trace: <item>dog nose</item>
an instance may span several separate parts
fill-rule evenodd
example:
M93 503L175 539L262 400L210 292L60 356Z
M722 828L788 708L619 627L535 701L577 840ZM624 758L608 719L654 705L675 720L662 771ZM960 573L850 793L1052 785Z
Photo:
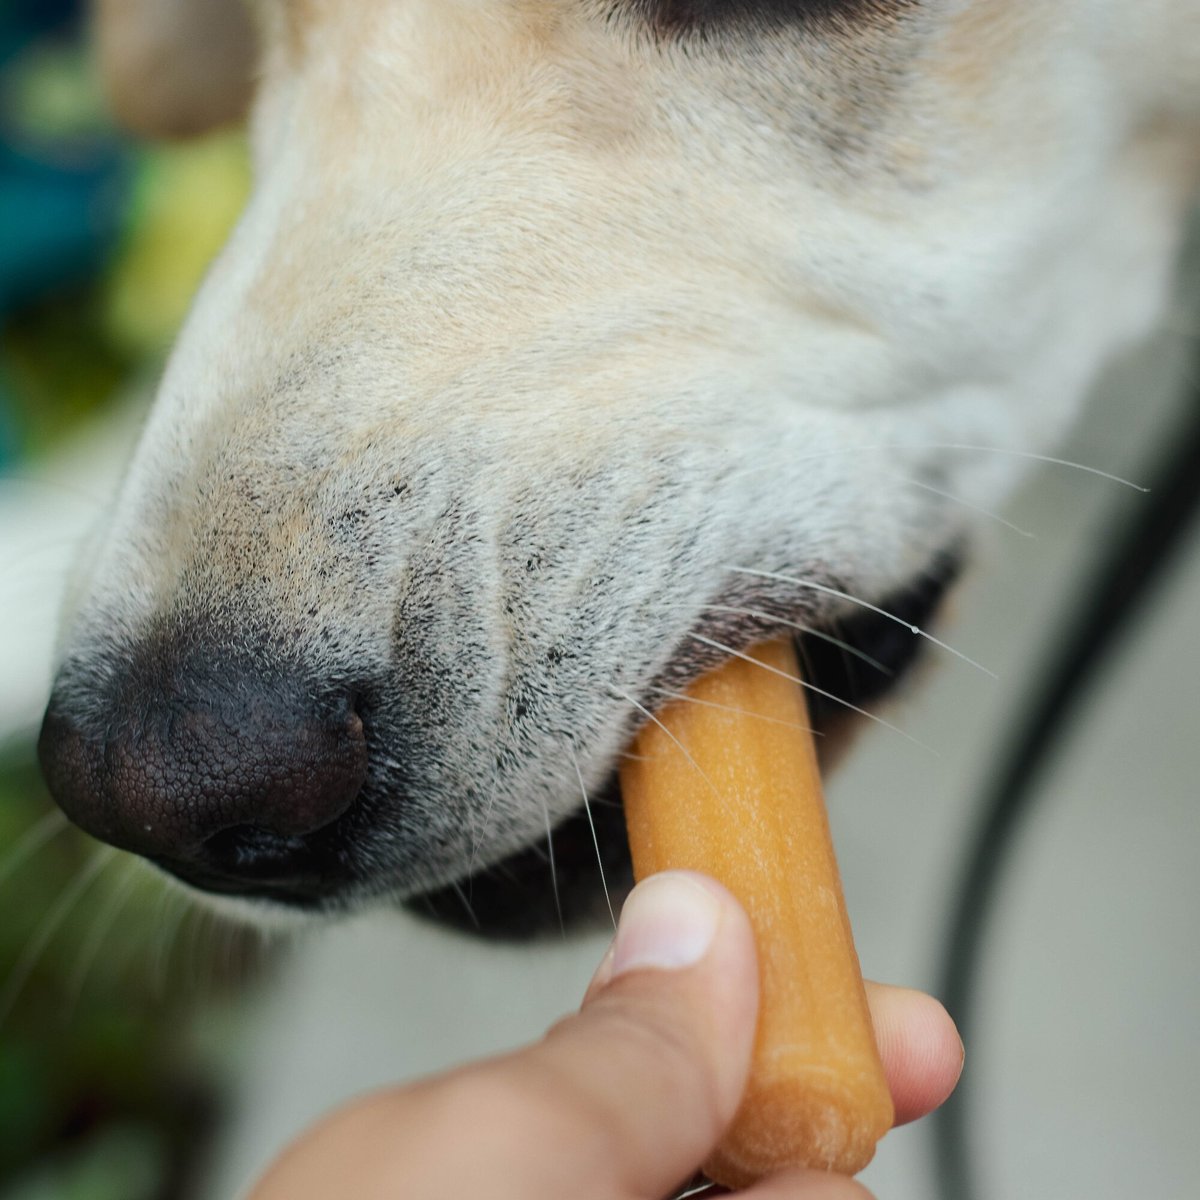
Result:
M324 695L297 679L236 670L164 671L151 678L144 667L101 689L80 687L79 680L60 675L45 716L38 745L40 763L53 798L73 822L100 839L152 859L203 887L231 892L300 885L314 870L307 838L335 822L354 803L367 773L367 751L362 722L349 695Z

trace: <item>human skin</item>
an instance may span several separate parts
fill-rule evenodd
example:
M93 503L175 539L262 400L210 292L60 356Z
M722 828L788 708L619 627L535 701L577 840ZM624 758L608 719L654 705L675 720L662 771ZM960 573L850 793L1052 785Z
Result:
M382 1091L337 1110L299 1138L270 1169L249 1200L392 1200L399 1196L433 1200L563 1200L659 1200L695 1174L734 1116L748 1070L758 999L758 973L748 919L731 895L709 878L685 872L668 872L639 884L626 903L616 937L598 969L578 1013L564 1019L536 1044L411 1085ZM946 1100L960 1075L964 1051L951 1020L937 1001L916 991L870 984L867 994L899 1125L924 1115ZM865 1200L870 1194L853 1179L799 1170L776 1176L741 1194L760 1200Z

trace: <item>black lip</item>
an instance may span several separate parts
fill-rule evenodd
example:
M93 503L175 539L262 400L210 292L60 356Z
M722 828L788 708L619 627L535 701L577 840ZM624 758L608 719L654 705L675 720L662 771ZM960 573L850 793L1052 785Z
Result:
M249 878L243 873L228 873L205 866L155 857L148 861L192 887L211 894L253 900L265 900L310 912L323 911L342 891L344 881L330 878L327 874L315 871L292 874L282 877Z
M418 915L472 934L492 939L525 940L544 935L557 936L567 929L599 926L611 921L605 888L615 910L632 884L632 870L618 783L615 771L604 788L590 799L590 817L582 811L561 822L553 831L554 869L544 842L528 847L488 869L477 871L461 882L406 899L405 907Z

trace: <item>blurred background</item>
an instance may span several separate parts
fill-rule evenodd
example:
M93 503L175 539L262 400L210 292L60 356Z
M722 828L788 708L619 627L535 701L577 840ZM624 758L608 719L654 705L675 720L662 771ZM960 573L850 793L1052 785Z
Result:
M248 181L243 146L235 133L172 149L138 146L124 140L108 122L86 51L78 4L67 0L8 0L0 5L0 569L0 1143L0 1195L6 1200L129 1200L187 1196L217 1127L222 1091L208 1043L227 1041L233 997L246 995L259 960L240 931L220 929L126 857L105 854L55 819L33 765L33 735L46 691L54 609L74 547L103 502L168 346L203 270L238 211Z
M56 609L72 557L110 495L189 297L237 212L248 185L244 146L236 131L169 148L130 142L106 120L73 0L0 0L0 1031L0 1200L229 1200L303 1124L344 1096L530 1039L576 1002L604 946L601 935L538 948L479 947L387 912L366 916L279 947L220 922L129 860L68 831L48 803L33 765L32 743L49 684ZM968 1054L969 1118L964 1132L982 1198L1193 1198L1200 1178L1200 975L1195 966L1200 904L1199 703L1200 540L1196 531L1107 663L1038 782L981 938L980 1000ZM873 734L831 784L833 819L862 960L871 975L937 990L965 852L1012 729L1056 651L1082 619L1092 567L1150 501L1140 492L1084 472L1044 465L1002 516L983 536L976 568L959 598L950 640L1001 674L997 684L948 659L929 670L893 716L937 755ZM1197 253L1193 247L1166 330L1107 379L1063 456L1150 485L1162 454L1196 423ZM865 1179L884 1200L925 1200L938 1194L930 1129L926 1125L889 1136Z

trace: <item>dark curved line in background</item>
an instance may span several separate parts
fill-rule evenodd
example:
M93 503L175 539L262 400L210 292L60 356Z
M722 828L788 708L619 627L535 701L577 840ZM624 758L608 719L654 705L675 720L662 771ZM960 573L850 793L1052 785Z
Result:
M1183 429L1168 439L1169 444L1154 472L1147 505L1081 588L1059 655L1028 703L1019 707L1020 716L993 771L983 777L998 780L980 807L983 816L969 845L952 899L950 932L940 972L940 994L968 1044L974 1032L980 963L987 928L1020 826L1037 797L1036 786L1105 665L1178 552L1200 505L1200 358L1196 357ZM977 1200L980 1194L972 1149L974 1087L966 1076L955 1095L933 1118L933 1153L938 1193L942 1200Z

